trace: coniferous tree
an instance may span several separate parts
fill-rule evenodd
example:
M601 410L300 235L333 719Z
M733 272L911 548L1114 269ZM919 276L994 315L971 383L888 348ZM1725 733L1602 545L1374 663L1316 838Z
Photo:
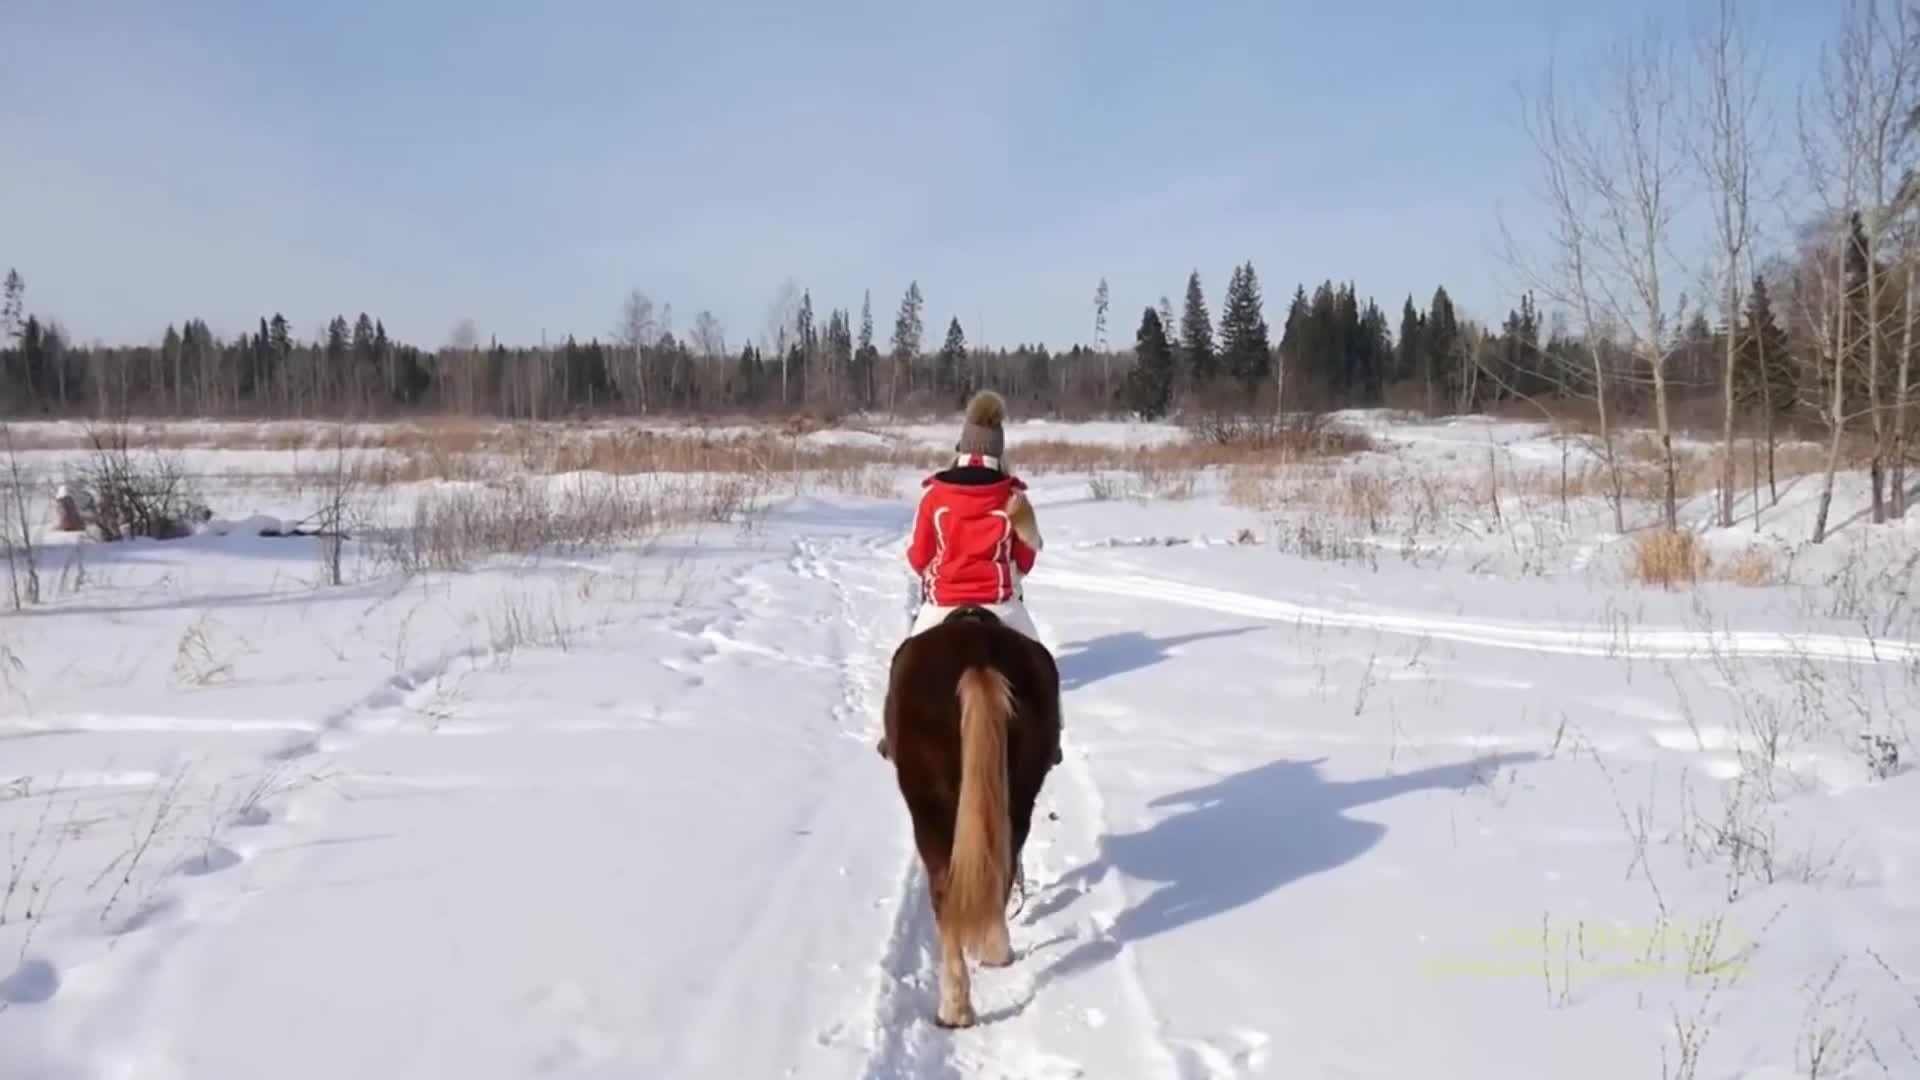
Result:
M1789 338L1778 322L1764 278L1756 275L1745 306L1735 379L1736 397L1750 408L1765 408L1782 415L1791 410L1799 393L1797 374Z
M1399 332L1396 344L1395 361L1392 382L1397 384L1417 378L1420 374L1424 348L1424 315L1415 308L1410 293L1404 303Z
M1178 336L1181 346L1181 365L1194 388L1204 388L1217 376L1218 370L1211 320L1205 302L1198 271L1191 271L1187 286L1184 310Z
M911 364L919 357L922 344L923 325L921 314L924 300L916 281L911 282L898 310L892 340L892 371L889 381L889 409L896 407L900 393L911 390Z
M1429 415L1438 412L1443 406L1455 403L1459 379L1460 331L1450 298L1443 287L1436 287L1427 312L1424 357L1424 379Z
M1226 372L1241 383L1250 394L1271 374L1271 355L1268 327L1263 315L1259 283L1252 264L1248 262L1235 269L1231 279L1221 317L1221 362Z
M1776 424L1779 418L1791 412L1797 402L1799 391L1798 376L1789 338L1777 321L1764 279L1756 275L1745 308L1734 375L1736 400L1751 413L1760 417L1767 446L1767 471L1772 499L1778 501L1775 470Z
M1295 378L1307 370L1310 332L1311 306L1303 285L1298 285L1289 305L1279 347L1283 380ZM1278 407L1285 408L1285 401L1279 401ZM1284 381L1279 390L1284 393Z
M1368 406L1377 406L1383 401L1385 381L1392 362L1392 354L1387 317L1370 298L1359 314L1356 340L1360 358L1359 365L1362 376L1362 403Z
M1036 344L1026 350L1025 377L1029 397L1036 402L1050 400L1052 396L1051 358L1044 344Z
M950 322L943 345L937 359L936 383L937 393L964 402L968 392L967 350L965 336L956 316Z
M1145 310L1136 337L1134 365L1128 376L1126 397L1129 408L1145 420L1156 420L1165 416L1170 409L1174 382L1174 360L1160 317L1151 306Z

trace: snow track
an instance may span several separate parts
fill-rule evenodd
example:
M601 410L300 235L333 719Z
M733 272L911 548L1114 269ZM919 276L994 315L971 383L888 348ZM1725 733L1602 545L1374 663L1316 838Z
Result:
M1090 593L1185 606L1261 619L1330 628L1366 630L1510 650L1619 659L1703 659L1711 657L1786 658L1863 663L1910 664L1920 660L1920 642L1849 635L1763 631L1711 631L1619 624L1603 627L1557 628L1525 623L1469 619L1377 608L1351 610L1273 599L1162 578L1037 567L1030 583L1044 590Z
M963 1031L946 1031L933 1023L938 994L937 941L924 874L913 848L904 807L895 794L882 812L900 837L902 854L889 931L879 962L880 980L867 1007L870 1053L861 1076L868 1080L948 1080L959 1077L1054 1080L1083 1077L1210 1078L1234 1074L1186 1069L1182 1056L1158 1037L1159 1023L1125 949L1105 932L1127 903L1112 878L1086 889L1061 882L1064 875L1097 859L1103 819L1099 792L1068 739L1066 760L1044 787L1024 857L1028 898L1011 929L1017 960L1005 969L972 968L973 997L980 1024ZM858 560L838 560L824 569L848 597L856 592L883 601L889 563L871 550ZM861 701L877 725L885 675ZM868 640L880 674L894 644ZM878 613L849 603L845 610L856 628Z

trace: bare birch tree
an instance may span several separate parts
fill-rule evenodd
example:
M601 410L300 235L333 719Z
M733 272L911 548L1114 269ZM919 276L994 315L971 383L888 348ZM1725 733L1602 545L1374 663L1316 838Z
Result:
M624 397L637 402L641 414L649 409L648 374L644 356L655 340L656 323L653 300L636 287L623 299L614 335L615 340L627 351L622 364L617 370L615 380Z
M1884 400L1886 359L1885 257L1899 211L1897 195L1905 192L1910 148L1908 121L1916 79L1916 56L1911 14L1903 3L1880 0L1847 0L1838 37L1821 60L1817 104L1801 106L1801 139L1809 184L1823 206L1832 245L1831 278L1823 273L1818 294L1830 301L1821 321L1827 363L1831 364L1827 417L1830 428L1829 452L1812 537L1816 544L1826 539L1836 473L1850 416L1847 372L1864 350L1865 411L1874 434L1870 472L1873 521L1886 520L1885 479L1892 439ZM1856 240L1851 226L1857 214L1860 237ZM1865 263L1857 276L1849 263Z
M1668 530L1678 528L1677 481L1669 406L1668 363L1676 341L1670 329L1684 322L1685 303L1667 295L1672 282L1685 277L1669 249L1682 172L1673 55L1658 24L1649 23L1643 34L1625 41L1614 51L1608 72L1606 128L1576 157L1585 182L1593 189L1599 222L1594 245L1601 292L1651 381L1656 428L1663 459L1663 523Z
M1906 483L1906 464L1911 451L1913 416L1913 365L1916 329L1916 272L1920 267L1920 232L1915 220L1920 201L1914 178L1910 176L1902 187L1899 200L1900 242L1903 294L1901 321L1901 343L1895 380L1892 390L1889 480L1889 517L1898 520L1906 515L1909 502Z
M1537 98L1523 98L1523 124L1536 151L1540 168L1540 197L1549 213L1551 254L1543 267L1526 254L1503 224L1509 259L1536 292L1578 317L1581 337L1590 365L1591 384L1582 389L1571 372L1556 373L1569 396L1589 396L1597 410L1598 450L1607 471L1616 531L1624 531L1623 482L1611 424L1608 373L1601 346L1604 338L1594 264L1593 192L1581 159L1592 143L1579 119L1568 112L1561 100L1555 64L1550 61Z
M702 310L696 314L692 332L694 345L703 360L708 361L725 358L727 351L724 328L716 316L709 310Z
M1866 241L1867 383L1868 413L1874 435L1870 468L1872 520L1877 524L1888 520L1885 483L1893 433L1886 399L1890 313L1885 302L1886 258L1899 212L1897 202L1911 164L1908 116L1912 108L1916 65L1911 11L1906 3L1867 0L1854 8L1841 46L1854 54L1853 67L1864 76L1859 142L1864 165L1863 220Z
M1095 316L1094 329L1094 346L1103 356L1101 392L1103 407L1111 400L1112 389L1111 354L1107 347L1106 328L1110 302L1110 294L1107 280L1104 276L1099 280L1094 297Z
M1696 49L1700 84L1696 88L1697 118L1692 150L1709 195L1721 262L1723 314L1727 325L1721 383L1723 420L1720 460L1719 524L1726 528L1734 524L1736 381L1740 352L1742 257L1753 241L1756 145L1755 130L1759 107L1758 69L1750 55L1745 25L1734 0L1717 0L1712 20L1696 28Z
M789 344L801 290L795 280L789 277L781 281L766 309L762 340L762 352L771 351L778 357L780 376L780 401L783 406L788 404L790 391Z

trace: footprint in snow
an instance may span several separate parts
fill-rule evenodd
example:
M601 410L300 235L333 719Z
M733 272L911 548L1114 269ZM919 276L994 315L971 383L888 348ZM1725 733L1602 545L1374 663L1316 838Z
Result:
M1189 1039L1177 1038L1169 1040L1177 1059L1180 1075L1187 1080L1236 1080L1249 1072L1263 1069L1268 1059L1270 1038L1266 1033L1248 1028L1237 1028L1225 1036L1209 1039Z
M243 856L232 848L219 844L211 844L204 850L186 858L179 864L179 872L189 876L205 876L217 873L237 865L243 860Z
M14 971L0 980L0 1005L30 1005L43 1003L55 996L62 984L58 970L45 960L35 958L22 961Z

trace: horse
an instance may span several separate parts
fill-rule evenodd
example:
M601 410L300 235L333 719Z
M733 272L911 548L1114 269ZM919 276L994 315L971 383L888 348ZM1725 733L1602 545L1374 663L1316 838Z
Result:
M1060 677L1055 659L1044 645L1009 627L984 607L960 607L937 624L901 643L893 655L884 709L885 737L880 752L893 761L899 790L907 806L937 928L940 970L937 1024L947 1028L967 1028L978 1022L971 1000L967 953L987 967L1006 967L1014 961L1005 912L1039 792L1061 753Z

